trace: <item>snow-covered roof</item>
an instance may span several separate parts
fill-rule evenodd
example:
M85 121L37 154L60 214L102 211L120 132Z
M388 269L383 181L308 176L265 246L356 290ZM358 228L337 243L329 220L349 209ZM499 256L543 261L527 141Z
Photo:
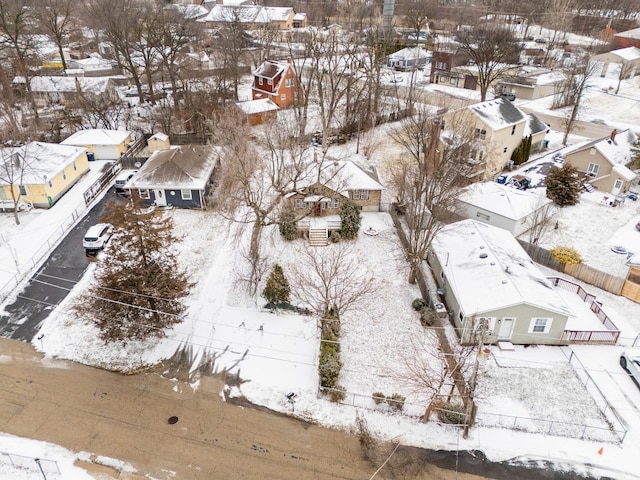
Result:
M573 313L509 231L472 220L464 220L447 226L437 234L432 244L433 251L437 256L449 285L466 317L522 304L530 305L571 317Z
M33 92L53 92L70 93L77 92L77 83L82 91L86 93L102 94L108 90L110 83L110 78L82 77L52 76L36 76L31 79L30 87Z
M624 180L629 181L633 181L637 176L634 172L627 167L623 165L618 164L613 167L612 171L616 173L621 176Z
M550 127L536 116L533 113L527 114L527 121L523 135L526 136L531 135L535 135L542 132L546 132Z
M119 145L126 141L130 135L130 131L98 129L89 129L85 130L81 130L76 132L60 143L66 145L91 146L114 146Z
M637 138L635 134L629 130L617 132L613 141L609 136L586 144L581 150L594 147L613 165L627 165L632 159L632 153L631 148L633 143ZM576 151L575 149L572 153Z
M633 29L629 30L615 34L614 37L616 37L638 39L640 40L640 27Z
M269 23L270 19L267 12L264 7L256 5L226 5L216 4L206 16L197 20L200 22L228 22L251 23Z
M367 190L371 191L384 190L384 188L378 180L377 172L374 167L359 161L349 160L337 160L327 159L321 170L319 180L317 175L310 174L307 185L301 185L301 187L309 186L317 182L348 198L348 192L354 190Z
M70 63L79 65L80 68L90 66L96 67L97 66L101 66L105 69L112 69L112 61L105 59L98 55L92 53L89 57L72 61Z
M208 9L202 5L188 4L170 4L163 8L170 10L175 10L179 12L184 18L189 19L196 19L204 16L209 13L209 9Z
M629 61L630 60L635 60L640 59L640 48L633 46L628 47L611 51L610 53L620 57L621 59Z
M533 193L516 189L511 187L493 182L484 182L470 185L463 190L457 200L465 203L513 220L520 220L526 217L535 211L551 203L551 200Z
M396 60L408 60L425 59L430 56L426 51L419 47L407 47L393 53L388 56L389 59Z
M294 21L303 21L307 18L307 14L305 13L295 13L294 16Z
M526 120L526 115L511 102L503 98L499 98L472 105L467 108L473 112L477 116L493 130L497 130L520 123Z
M45 183L86 152L86 147L68 146L58 144L39 142L31 142L26 145L19 147L9 147L1 151L2 158L8 158L9 155L19 155L20 161L25 163L22 180L22 184L41 184Z
M263 98L265 99L260 99L236 103L237 106L247 115L266 112L279 110L279 107L272 101L268 98Z
M128 188L152 189L156 188L167 189L179 189L204 190L211 176L219 157L219 147L207 145L187 145L183 146L175 146L166 150L158 150L152 154L126 186Z
M267 15L270 21L286 21L290 16L293 12L293 8L289 7L264 7Z
M168 135L165 134L161 132L158 132L156 133L150 137L149 137L148 141L155 140L163 141L167 141L169 139Z
M289 65L289 63L285 61L284 62L273 60L265 60L253 73L254 76L270 79L274 78L283 72Z

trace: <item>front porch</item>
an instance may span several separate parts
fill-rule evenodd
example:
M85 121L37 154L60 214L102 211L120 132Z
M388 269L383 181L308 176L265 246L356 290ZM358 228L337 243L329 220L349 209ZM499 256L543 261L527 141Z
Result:
M314 216L309 216L302 219L297 222L297 230L301 232L307 232L310 246L324 246L328 245L330 232L335 231L339 231L341 228L341 220L339 215L327 215L322 217Z
M595 295L589 293L577 284L559 277L547 277L563 299L574 313L574 316L568 318L561 340L569 344L616 344L621 332L603 310L600 303L596 301Z

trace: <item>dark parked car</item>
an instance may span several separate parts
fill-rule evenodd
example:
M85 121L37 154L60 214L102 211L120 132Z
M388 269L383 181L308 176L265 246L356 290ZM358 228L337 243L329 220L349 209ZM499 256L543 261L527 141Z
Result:
M531 185L531 178L523 175L515 175L510 178L507 184L508 185L518 189L519 190L524 190L528 189Z

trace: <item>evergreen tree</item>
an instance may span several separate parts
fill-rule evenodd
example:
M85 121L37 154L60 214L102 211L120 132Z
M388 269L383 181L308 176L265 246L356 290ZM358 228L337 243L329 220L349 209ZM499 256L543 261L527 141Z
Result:
M275 264L272 271L269 276L264 290L263 291L263 295L269 303L275 306L281 303L285 303L289 302L290 292L290 286L281 266L277 264Z
M107 207L107 212L102 220L113 225L114 233L103 254L99 258L94 281L88 293L74 309L88 322L93 323L100 331L99 337L107 342L134 340L141 340L151 337L165 337L165 330L182 321L187 308L183 302L193 284L188 279L186 272L179 267L176 246L180 240L173 234L173 221L159 210L144 209L132 203L119 205L114 202Z
M553 167L545 178L546 192L546 196L560 207L574 205L578 203L579 199L579 194L583 184L577 175L577 169L566 162L561 168Z
M291 205L287 204L281 209L279 221L279 229L280 233L285 239L289 241L293 240L297 237L298 233L295 218L295 214L293 209Z
M340 213L341 223L341 237L347 239L353 239L357 238L361 222L361 215L359 210L355 204L348 200L345 200L342 205Z
M514 161L515 165L520 165L528 160L530 156L531 147L532 143L532 138L530 134L529 136L525 137L514 151L510 159Z

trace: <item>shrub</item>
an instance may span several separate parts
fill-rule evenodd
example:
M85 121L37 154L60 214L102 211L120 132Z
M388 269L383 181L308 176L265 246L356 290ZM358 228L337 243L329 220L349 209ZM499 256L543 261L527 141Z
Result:
M434 311L430 308L424 307L426 308L421 309L420 314L420 319L421 325L426 327L430 327L435 325L436 316Z
M275 264L272 271L268 277L266 285L263 291L263 295L271 305L276 305L289 302L290 286L281 266L279 264Z
M417 298L413 300L412 305L413 309L416 311L421 311L428 306L428 303L422 298Z
M323 342L321 346L319 364L319 369L320 383L323 388L336 388L342 364L340 357L340 351L339 344Z
M431 404L433 411L434 409L440 422L450 424L460 425L465 423L466 412L464 405L456 403L452 403L441 400L436 400Z
M572 265L576 265L582 263L582 259L580 254L572 247L560 246L556 246L551 249L550 252L555 258L565 264Z
M335 387L328 391L328 395L331 401L335 403L337 403L343 401L346 397L346 391L344 387L340 386L335 386Z
M387 402L390 406L392 408L398 411L402 411L404 404L406 398L403 396L397 393L393 393L391 396L386 398Z
M340 213L341 221L341 236L346 239L353 239L357 238L361 222L361 216L360 212L355 204L348 200L345 200L342 205Z
M374 392L372 393L372 397L377 406L378 405L385 402L386 401L386 397L384 393L377 391L379 392Z
M339 231L332 231L330 235L330 239L332 243L337 243L341 240L341 236Z
M284 239L289 241L293 240L297 237L298 233L296 224L295 219L295 213L293 209L289 204L282 209L280 213L279 224L279 230Z

